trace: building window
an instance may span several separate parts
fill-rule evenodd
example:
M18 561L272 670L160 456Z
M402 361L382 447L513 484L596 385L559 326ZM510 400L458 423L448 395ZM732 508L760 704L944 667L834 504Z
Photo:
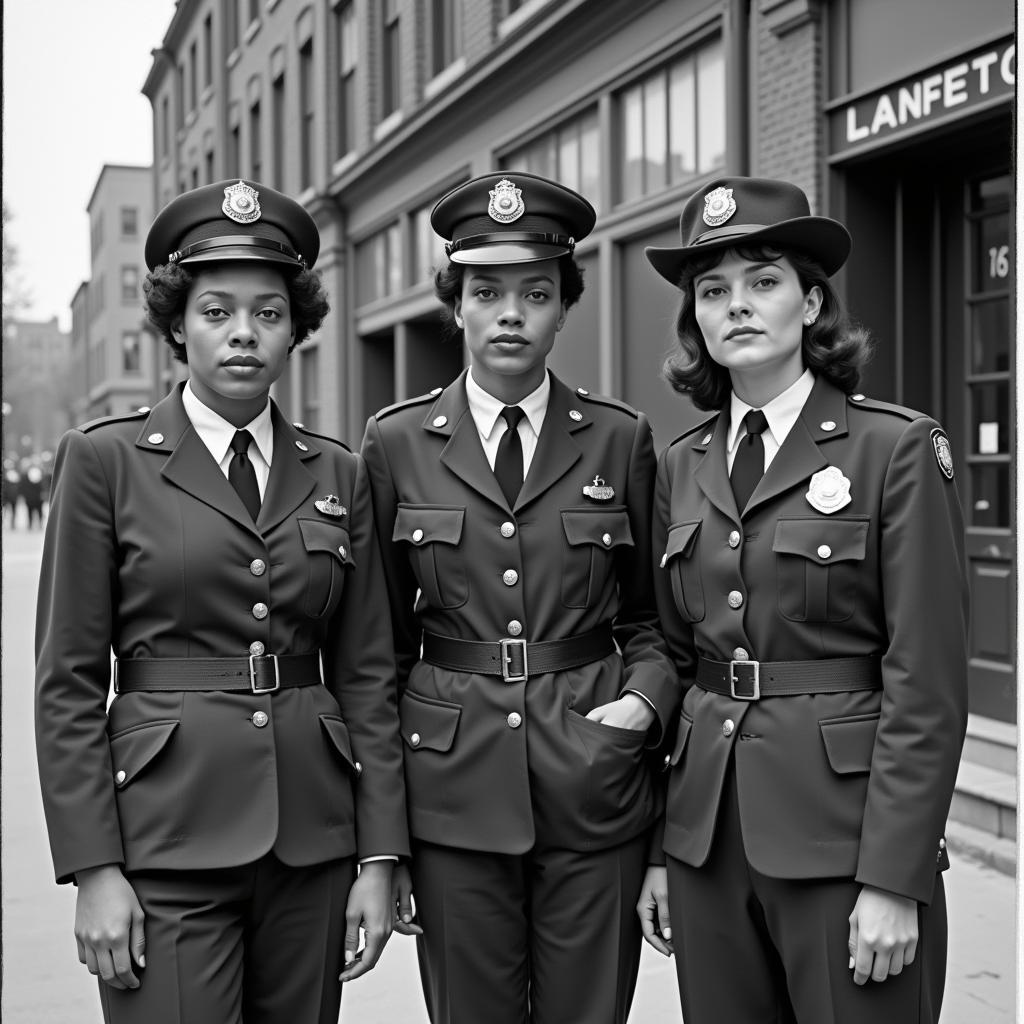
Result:
M311 37L299 50L300 122L300 188L305 189L313 183L313 138L315 103L313 72L313 42Z
M165 94L161 101L161 149L162 155L167 156L170 150L169 136L170 130L170 120L169 99Z
M139 274L137 266L127 265L121 267L121 296L122 302L126 304L137 301L139 296Z
M185 113L185 92L186 70L183 64L177 66L176 85L177 113L176 118L176 127L180 130L183 126Z
M259 14L260 0L248 0L248 23L250 24L259 20Z
M591 108L506 155L501 162L502 167L511 171L519 170L555 179L587 197L597 210L601 193L602 169L600 165L601 152L597 112L596 108Z
M461 10L461 0L431 0L431 74L437 75L456 60L461 52L461 27L459 23Z
M141 357L140 336L138 332L122 332L122 372L126 374L138 374L141 370Z
M432 280L435 270L447 264L447 256L444 249L444 242L434 231L430 224L430 213L435 203L432 202L415 210L412 216L413 230L412 244L413 248L412 258L413 274L412 284L416 285Z
M398 109L400 104L400 48L398 0L384 0L383 9L383 44L381 57L382 81L382 117L386 117Z
M225 7L225 30L227 42L228 54L237 49L240 39L239 10L238 6L239 0L227 0Z
M194 40L190 45L189 50L188 85L189 110L192 111L196 110L198 100L197 93L197 45Z
M249 154L250 176L257 181L262 181L261 138L261 106L258 100L250 107L249 130Z
M207 14L203 24L203 89L209 88L212 84L213 76L213 45L212 14Z
M282 71L272 82L272 131L273 135L272 144L273 186L279 190L284 190L284 161L286 133L285 128L286 111L285 76Z
M215 180L214 173L214 151L211 147L205 154L205 177L206 183L211 183Z
M241 175L241 155L240 126L236 124L229 131L226 159L227 165L226 171L228 177L236 177Z
M102 217L97 215L91 223L91 251L93 258L103 245L104 240L103 221Z
M303 347L300 351L300 421L307 430L318 431L320 426L320 408L319 391L320 383L319 350L317 346Z
M399 222L396 222L356 246L356 302L360 306L398 293L403 287L401 234Z
M350 0L335 9L335 18L338 62L338 113L336 158L340 158L356 148L355 137L356 109L355 84L355 72L358 61L357 23L354 2Z
M136 207L121 206L120 210L121 230L122 237L133 237L137 236L138 230L138 211Z

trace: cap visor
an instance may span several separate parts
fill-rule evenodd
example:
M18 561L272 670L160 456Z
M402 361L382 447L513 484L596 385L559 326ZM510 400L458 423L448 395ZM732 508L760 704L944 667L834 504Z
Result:
M248 245L246 246L226 246L205 250L178 260L179 265L190 265L208 262L254 262L269 262L296 269L301 269L302 263L284 253L267 248Z
M457 250L449 257L453 263L472 265L494 265L535 262L558 257L571 251L568 247L548 244L520 243L505 243Z

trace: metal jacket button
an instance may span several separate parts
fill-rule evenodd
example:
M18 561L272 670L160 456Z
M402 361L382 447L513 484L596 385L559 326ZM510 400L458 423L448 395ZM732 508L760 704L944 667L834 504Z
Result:
M265 645L260 641L254 641L249 646L249 651L250 655L259 657L265 654Z
M823 544L817 548L817 553L820 559L828 559L832 553L832 549L827 545Z
M515 637L520 636L523 631L523 625L517 620L511 620L507 626L507 631L510 636Z
M722 735L727 738L733 734L735 728L735 724L732 719L727 719L723 722L722 729Z
M269 610L267 605L262 602L257 602L252 609L252 614L256 619L261 620L267 616Z
M412 539L414 543L419 543L422 541L424 534L422 529L417 528L413 531L412 535Z
M743 595L738 591L735 590L730 592L727 599L730 607L734 609L739 609L743 603Z
M516 570L512 569L509 569L504 572L502 577L503 581L506 586L513 586L518 582L519 576Z
M253 725L257 728L264 728L268 723L269 717L264 711L256 711L252 716L251 720Z
M118 786L122 786L126 782L127 776L125 770L118 770L115 776L115 781Z
M264 560L257 558L251 561L249 568L252 575L257 577L263 575L266 570L266 564Z
M501 524L500 531L503 538L510 538L515 535L516 529L515 524L509 521L507 521Z
M409 741L412 747L418 747L421 742L421 738L419 734L414 732L410 736Z
M745 661L749 660L749 654L743 647L736 647L732 653L732 659L736 661Z
M507 717L507 723L509 727L514 729L519 727L522 722L522 716L517 712L511 712Z
M740 533L734 529L728 536L728 543L730 547L734 549L739 546L741 539Z

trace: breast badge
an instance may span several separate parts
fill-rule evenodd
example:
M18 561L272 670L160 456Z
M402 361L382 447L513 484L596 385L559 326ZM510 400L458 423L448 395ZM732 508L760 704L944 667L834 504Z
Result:
M615 495L614 489L610 486L606 485L604 479L596 475L592 483L584 486L582 490L583 495L590 500L596 502L606 502L612 500Z
M811 476L806 497L809 504L816 510L825 514L830 514L843 508L851 502L850 493L850 481L837 466L829 466Z
M954 477L954 468L950 442L945 432L940 428L934 428L931 432L931 439L935 456L939 467L944 476L951 481Z
M345 506L341 505L337 496L329 493L325 498L314 501L314 504L317 510L326 515L333 517L344 517L347 513Z

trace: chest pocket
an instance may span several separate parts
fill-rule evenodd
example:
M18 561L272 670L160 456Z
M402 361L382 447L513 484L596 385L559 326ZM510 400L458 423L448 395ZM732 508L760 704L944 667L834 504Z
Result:
M398 504L392 541L408 543L410 561L424 599L433 607L444 609L459 608L468 601L469 592L464 553L460 549L464 525L465 509L461 507Z
M308 580L304 613L313 618L327 617L336 608L341 596L346 571L354 567L348 530L329 521L317 519L299 519L298 523L307 557L308 569Z
M777 523L772 548L776 555L779 609L786 619L801 622L841 622L851 617L855 609L858 578L863 574L869 523L867 518L842 518L808 517L781 519Z
M562 604L570 608L589 608L598 602L607 584L614 583L614 555L617 549L634 547L627 510L624 506L595 508L563 509L561 515L566 543L562 554Z
M705 602L697 552L697 538L702 524L701 520L670 525L668 533L665 552L661 562L661 568L670 574L674 600L677 608L685 622L701 622L705 615Z

